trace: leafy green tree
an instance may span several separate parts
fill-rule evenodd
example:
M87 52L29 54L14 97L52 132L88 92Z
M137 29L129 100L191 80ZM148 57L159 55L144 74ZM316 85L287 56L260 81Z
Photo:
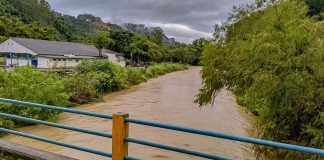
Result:
M200 63L203 50L204 45L209 41L203 38L199 38L201 39L197 39L193 41L191 45L189 45L190 58L188 61L189 64L195 65L199 65Z
M160 46L164 45L163 44L163 40L164 36L165 36L163 31L160 27L156 27L152 33L151 37L150 35L150 40Z
M23 0L25 1L17 0L8 0L21 14L19 18L23 21L28 23L36 21L42 24L48 25L52 25L54 20L54 16L51 10L51 8L49 4L46 0Z
M12 36L13 37L18 37L31 38L49 40L57 40L61 39L59 34L54 28L50 27L42 27L40 24L36 23L25 24L18 19L14 18L0 17L0 36L8 37Z
M216 35L220 35L217 40L206 44L203 51L202 65L203 63L202 75L204 84L200 92L197 102L202 105L212 102L215 97L222 89L227 88L231 90L237 97L237 101L260 119L258 126L260 138L320 148L324 148L324 122L324 91L323 81L324 73L323 67L324 47L322 42L324 39L324 25L312 18L308 17L308 8L303 2L295 0L279 0L274 3L269 3L265 6L263 5L258 8L255 4L248 5L237 10L228 21L221 26ZM280 151L279 154L287 159L322 159L318 156L292 152ZM266 152L270 149L261 147L256 151Z
M114 43L114 39L113 41L110 37L109 39L109 32L102 32L98 34L97 34L92 41L92 42L99 50L99 56L102 56L102 49L106 48L110 48Z

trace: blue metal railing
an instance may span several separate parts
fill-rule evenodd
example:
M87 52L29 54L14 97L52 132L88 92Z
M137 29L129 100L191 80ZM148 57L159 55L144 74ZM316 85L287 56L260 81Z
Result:
M313 148L294 145L253 138L240 136L221 133L178 126L171 125L160 123L153 122L130 118L126 118L126 122L136 124L160 128L183 132L200 135L225 139L248 143L261 145L285 149L320 155L324 157L324 150L320 149ZM227 160L228 158L221 157L214 155L209 154L177 147L160 144L134 138L126 137L125 140L126 142L138 144L162 149L186 154L204 158L208 159ZM112 119L114 117L111 115L85 111L73 109L54 106L40 104L8 99L0 98L0 102L4 102L21 105L32 107L37 107L59 111L102 118L108 119ZM108 138L112 138L112 134L95 131L79 128L64 125L50 122L42 121L38 120L4 113L0 113L0 117L19 120L31 123L46 125L59 128L80 132ZM107 157L112 157L111 153L95 150L83 147L56 141L24 133L2 128L0 128L0 132L17 135L20 136L37 140L66 147L91 153ZM125 159L133 160L137 159L137 158L126 156Z

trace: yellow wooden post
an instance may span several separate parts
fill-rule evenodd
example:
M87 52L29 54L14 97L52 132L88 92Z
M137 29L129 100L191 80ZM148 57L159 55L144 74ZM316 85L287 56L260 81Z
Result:
M119 113L113 114L113 121L112 148L112 160L124 160L125 156L129 155L128 154L128 143L124 141L125 137L128 137L129 131L129 127L128 122L125 121L125 119L129 117L129 114L120 112Z

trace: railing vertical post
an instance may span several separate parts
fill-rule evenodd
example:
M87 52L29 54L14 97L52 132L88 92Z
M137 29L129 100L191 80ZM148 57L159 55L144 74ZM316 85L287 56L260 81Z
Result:
M125 120L125 119L129 117L129 114L120 112L119 113L113 114L113 121L112 148L112 159L115 160L124 160L125 156L129 155L128 154L128 144L125 140L125 137L128 137L129 129L128 121L127 123Z

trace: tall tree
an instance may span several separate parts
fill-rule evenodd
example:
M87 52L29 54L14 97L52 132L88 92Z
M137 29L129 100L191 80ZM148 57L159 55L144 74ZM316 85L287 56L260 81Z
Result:
M254 4L238 9L229 21L222 26L226 30L219 30L223 35L218 38L216 42L208 43L204 46L202 65L203 63L202 75L204 84L201 90L197 101L202 105L213 102L213 99L225 88L231 90L237 97L238 102L259 118L258 128L258 132L261 138L320 148L324 148L324 143L323 139L324 135L324 71L323 67L324 47L323 43L324 39L324 23L320 23L313 18L308 16L308 8L303 1L297 0L278 0L276 3L252 9L250 9L258 5ZM281 152L284 159L322 159L318 156L292 152ZM259 147L257 151L270 151L269 148Z
M93 43L99 50L99 56L102 57L102 49L106 48L110 48L114 43L114 41L110 38L109 37L109 32L102 32L98 34L93 38L92 44Z
M152 33L152 35L150 37L151 40L158 45L162 46L163 44L163 39L165 35L164 36L164 32L160 27L156 27Z

